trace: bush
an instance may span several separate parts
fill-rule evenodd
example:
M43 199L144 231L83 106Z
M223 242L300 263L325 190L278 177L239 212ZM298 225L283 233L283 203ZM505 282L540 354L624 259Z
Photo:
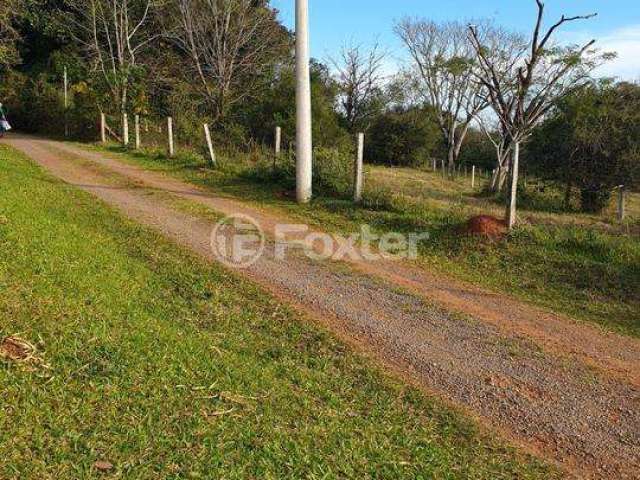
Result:
M314 179L314 186L319 192L327 194L332 194L340 196L347 196L351 194L353 183L353 179L355 152L346 149L328 148L315 148L314 153L313 171Z
M517 197L517 203L520 209L559 213L567 211L569 207L565 201L565 194L555 182L546 181L537 179L531 180L526 185L522 176L518 186ZM502 191L496 196L502 204L506 203L508 191Z
M586 213L599 213L603 211L609 203L611 198L611 190L601 189L602 190L581 189L580 194L580 202L581 210Z
M314 193L322 195L344 197L351 196L353 177L353 162L354 154L344 149L318 147L314 149L313 158L313 177ZM263 149L255 147L249 155L251 158L241 175L245 178L258 182L268 181L276 183L289 190L294 190L296 185L296 172L295 153L289 150L282 153L275 163L272 154L267 152Z
M365 153L368 162L404 166L425 164L442 149L439 131L429 112L418 108L409 110L399 110L387 112L379 116L368 131Z
M483 133L474 129L470 129L466 137L461 151L460 162L466 165L474 165L481 168L491 170L496 167L496 151L494 147Z

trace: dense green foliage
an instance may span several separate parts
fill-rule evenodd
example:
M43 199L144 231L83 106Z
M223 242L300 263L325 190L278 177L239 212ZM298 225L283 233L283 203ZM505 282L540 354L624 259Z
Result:
M21 0L4 0L0 5L0 69L5 68L18 61L18 53L16 43L19 37L19 35L15 28L15 19L21 14L23 5Z
M586 212L599 212L607 205L614 188L623 185L628 189L636 189L640 184L640 86L626 83L614 84L606 82L582 89L564 100L558 107L556 112L535 133L527 148L527 162L541 178L556 180L563 183L567 190L567 205L571 199L571 188L579 189L581 209Z
M414 165L427 164L431 158L441 153L442 145L436 121L428 108L396 108L382 114L375 119L368 133L368 138L366 144L366 160L372 163L381 163L389 165Z
M460 158L460 162L468 167L474 165L485 170L490 171L494 169L496 165L496 150L494 146L480 130L471 128L465 138Z
M281 69L270 88L258 99L245 107L239 113L239 122L252 138L265 143L272 144L275 127L280 126L285 134L282 139L284 148L293 145L296 119L295 98L295 71L291 65ZM312 61L311 68L311 80L313 123L313 139L315 145L330 147L347 146L351 140L346 130L341 127L338 116L334 108L334 104L337 93L337 86L332 79L326 66L317 61Z

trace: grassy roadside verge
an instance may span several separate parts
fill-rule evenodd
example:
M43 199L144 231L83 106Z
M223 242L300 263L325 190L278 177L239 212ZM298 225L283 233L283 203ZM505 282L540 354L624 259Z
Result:
M461 199L456 202L404 202L400 205L385 205L380 208L355 207L350 201L320 196L307 206L299 206L282 195L283 187L276 183L261 181L248 175L241 164L229 162L219 169L206 169L199 158L186 156L168 160L161 155L145 153L122 153L117 148L110 151L125 159L149 169L165 172L187 181L286 214L291 218L326 230L347 233L358 231L360 224L367 223L379 232L398 231L402 232L429 231L432 239L421 246L418 264L497 291L507 292L528 302L632 336L640 337L640 251L638 236L610 233L605 230L592 228L587 224L545 224L525 223L504 241L489 243L460 235L459 228L466 218L477 212ZM441 195L452 199L456 193L447 190Z
M36 345L43 363L20 364L0 359L0 389L2 396L0 423L0 478L93 478L97 459L113 463L110 475L133 478L549 478L554 473L540 463L486 437L463 417L366 365L366 361L317 328L304 324L291 312L253 286L203 262L145 228L129 222L88 195L55 181L14 151L0 145L0 338L16 334Z

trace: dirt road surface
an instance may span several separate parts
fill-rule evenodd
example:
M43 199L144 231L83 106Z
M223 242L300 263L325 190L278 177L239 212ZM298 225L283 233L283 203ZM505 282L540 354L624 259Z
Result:
M319 322L411 382L457 406L509 440L561 466L569 475L579 478L640 479L640 341L612 333L528 306L507 296L488 292L398 261L384 260L311 261L299 248L291 248L284 261L276 258L276 244L268 240L264 253L252 266L238 271L314 321ZM152 227L209 260L216 261L211 246L212 221L181 209L162 198L175 197L203 205L223 215L242 213L256 219L269 238L278 223L291 223L276 213L220 196L167 176L129 164L113 155L88 151L68 144L18 135L4 141L22 151L55 176L90 193L139 222ZM287 238L288 243L301 241L295 235Z

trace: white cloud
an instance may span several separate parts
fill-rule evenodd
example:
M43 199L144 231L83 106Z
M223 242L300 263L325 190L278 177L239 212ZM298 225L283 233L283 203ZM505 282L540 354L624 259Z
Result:
M608 35L600 39L598 43L601 49L608 51L617 52L618 57L610 63L600 68L600 73L607 76L615 76L625 80L640 80L640 25L636 25L614 31L611 35Z
M573 43L582 43L592 38L597 40L596 47L602 51L607 52L614 52L618 55L616 59L604 65L598 69L597 73L602 76L616 77L621 80L640 80L640 24L629 26L615 30L602 36L590 35L584 32L575 32L564 35L564 40Z

